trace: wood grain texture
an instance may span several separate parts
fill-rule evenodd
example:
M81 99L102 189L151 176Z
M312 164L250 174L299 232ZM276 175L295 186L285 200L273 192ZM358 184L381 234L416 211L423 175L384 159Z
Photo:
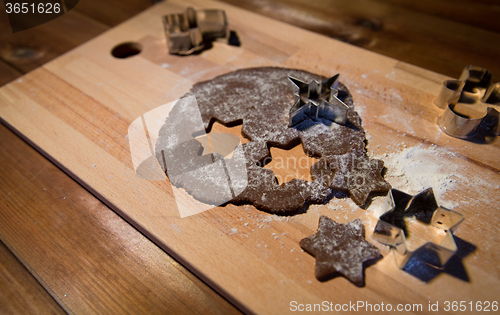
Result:
M21 73L6 63L1 61L0 62L0 74L1 72L0 81L0 86L2 86L15 79L22 75L21 74Z
M26 73L38 67L100 34L109 28L109 27L78 12L79 11L72 10L60 18L55 19L42 25L17 33L12 33L5 10L0 10L0 53L0 59L22 73Z
M320 303L325 300L340 303L359 300L371 303L421 303L425 307L430 302L450 300L495 300L498 296L498 258L498 217L491 212L499 206L498 141L485 145L463 141L444 136L434 122L440 111L432 103L446 77L275 21L222 3L194 1L169 1L146 11L94 40L30 73L20 82L16 81L0 89L0 115L4 121L18 130L56 163L156 243L243 310L258 313L282 313L288 310L293 299L302 303ZM328 205L311 207L307 213L287 218L262 213L251 206L232 206L218 207L191 217L179 218L169 181L146 181L135 177L125 137L127 125L144 113L181 96L196 82L239 68L268 65L298 68L326 75L341 73L341 79L351 91L369 137L369 151L372 156L381 157L401 154L407 147L443 151L441 158L454 167L458 181L440 196L440 202L455 205L466 218L456 236L478 248L460 259L467 275L466 279L443 273L426 284L397 268L386 248L381 247L385 259L366 269L366 287L360 290L342 277L322 284L314 278L314 259L299 250L298 241L316 230L319 216L323 214L341 222L361 217L368 235L376 223L376 203L368 210L360 210L347 199L334 199ZM225 9L232 26L240 36L243 46L239 48L216 43L212 49L197 56L182 58L166 54L160 15L181 10L187 5ZM78 257L93 257L96 261L79 262L74 268L89 273L92 285L111 285L97 280L106 277L97 266L107 262L99 260L110 247L112 252L119 252L115 244L107 244L97 258L87 251ZM90 231L89 238L98 233L98 227L84 215L79 221L69 221L63 217L52 217L49 211L45 228L63 233L81 225ZM143 45L143 52L135 57L119 60L110 55L111 48L124 41L137 41ZM109 303L118 307L123 303L97 287L104 295L98 298L99 307ZM35 229L32 221L11 212L8 220L20 221ZM63 251L78 244L70 239L59 244ZM71 288L63 282L58 287L80 295L79 287ZM71 301L75 307L86 310L91 307L84 302ZM4 227L14 241L17 234L9 225ZM53 295L61 305L65 301L54 291ZM397 292L413 292L403 296Z
M470 1L425 1L357 0L353 1L329 0L325 1L321 0L310 1L294 0L265 1L257 0L223 0L223 1L270 17L297 26L418 66L427 69L457 78L465 65L472 64L487 68L494 73L496 81L500 80L500 66L496 56L500 55L500 38L498 32L499 24L496 17L500 9L499 4L493 1L476 2Z
M64 310L58 305L40 284L29 272L4 244L0 240L0 293L0 313L5 314L25 314L29 313L46 314L65 314ZM16 70L5 63L0 61L0 84L5 84L21 76L21 73ZM14 144L23 143L14 137ZM1 126L0 130L8 133L5 127ZM0 184L0 190L4 191L4 186ZM6 205L2 203L0 209L4 209ZM41 155L33 151L33 155ZM4 134L0 132L2 139Z
M0 212L3 218L9 213L16 212L27 214L35 221L42 222L44 213L40 211L38 203L27 203L23 200L42 200L54 217L63 217L69 222L89 222L100 227L92 232L84 225L77 225L63 233L53 233L49 228L38 243L44 253L49 247L58 258L56 265L39 262L40 253L30 257L32 235L29 229L20 229L11 234L1 233L0 239L9 244L18 257L37 277L32 276L6 247L2 262L4 278L0 285L1 291L0 313L48 313L62 310L37 280L56 298L65 300L64 311L71 313L88 312L91 305L108 289L107 299L118 301L95 306L95 313L122 313L125 307L129 311L145 311L151 313L239 313L236 309L183 267L173 260L121 219L59 169L1 125L0 136L3 140L1 150L3 166L0 172L25 169L27 164L5 159L6 150L14 152L22 151L24 161L37 161L37 168L33 169L33 176L12 176L9 181L0 182L0 191L8 193L0 198ZM34 29L12 34L4 10L0 11L0 86L13 80L105 31L111 26L129 18L151 4L147 1L131 1L115 3L116 7L105 14L103 20L96 21L87 7L97 11L96 20L103 11L103 6L95 1L79 1L78 10ZM76 272L81 261L80 255L86 252L93 253L85 259L114 279L94 276L92 284L86 272ZM85 294L68 295L61 291L60 280L79 284ZM72 193L53 198L47 198L47 189L52 186L71 188ZM95 251L96 244L102 244L117 243L117 238L122 243L119 250ZM38 178L44 178L44 187L21 191L15 187L33 187L32 182L34 174ZM63 248L57 246L71 238L78 242L78 248ZM69 212L67 208L57 203L61 197L77 211ZM61 269L75 271L66 275L66 280L59 279ZM122 290L109 289L119 284ZM141 263L146 255L148 260L146 264ZM89 242L88 232L94 234ZM96 222L109 222L104 226ZM103 288L103 283L110 283ZM137 246L142 247L138 253ZM66 251L73 252L67 256Z
M136 0L126 1L114 0L104 1L85 1L81 0L75 8L76 11L85 15L108 26L115 26L132 17L138 13L148 8L152 5L153 1Z
M491 0L483 0L479 1L471 0L462 1L444 0L439 1L425 0L380 0L383 2L421 12L431 15L442 17L460 23L498 33L500 30L500 24L497 19L500 13L500 5L497 1Z
M238 313L236 309L118 216L50 162L4 127L0 125L0 184L3 189L0 193L0 238L13 252L58 303L47 301L47 296L34 296L35 302L26 303L26 307L36 307L43 303L60 304L67 313L197 313L201 314ZM13 284L13 294L25 292L35 295L33 284ZM19 307L18 301L14 300L5 305L6 309ZM24 295L5 295L22 300ZM29 213L24 209L32 209ZM16 272L16 277L22 276Z
M63 309L59 306L45 290L17 259L1 241L0 243L0 293L0 313L5 314L66 314Z

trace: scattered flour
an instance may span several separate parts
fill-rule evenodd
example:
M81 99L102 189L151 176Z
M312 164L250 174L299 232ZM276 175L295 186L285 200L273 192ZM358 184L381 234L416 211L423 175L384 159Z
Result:
M459 166L449 160L456 157L456 154L446 149L435 146L425 147L420 145L418 146L406 148L400 152L377 157L383 160L387 169L386 180L395 188L403 191L409 194L415 194L427 188L432 187L437 198L443 195L449 189L453 189L463 177L459 172Z

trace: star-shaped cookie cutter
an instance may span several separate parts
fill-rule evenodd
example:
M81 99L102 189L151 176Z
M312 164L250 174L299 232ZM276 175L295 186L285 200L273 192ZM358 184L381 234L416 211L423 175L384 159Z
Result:
M500 109L500 83L492 83L492 74L486 69L476 66L470 65L465 67L459 79L444 81L442 88L439 95L434 102L437 107L446 109L443 114L439 119L438 123L441 129L447 134L451 136L463 139L468 139L474 137L481 129L498 136L500 131L499 125Z
M325 119L330 122L344 125L347 120L347 116L348 106L338 98L339 90L337 90L339 74L338 74L322 82L313 80L309 83L304 82L296 78L290 76L288 77L296 89L294 92L294 103L289 112L289 126L292 127L297 125L307 119L311 119L316 122Z
M435 198L432 188L428 188L414 196L405 193L396 189L391 189L383 205L384 214L380 216L373 233L372 238L381 243L389 246L393 249L396 262L399 268L403 269L408 261L415 258L436 268L443 268L446 263L457 251L457 246L454 239L453 234L457 227L464 219L463 215L456 212L439 206ZM405 220L413 218L425 224L435 232L443 236L438 244L427 240L423 245L411 251L407 243L407 238L412 236L406 225Z

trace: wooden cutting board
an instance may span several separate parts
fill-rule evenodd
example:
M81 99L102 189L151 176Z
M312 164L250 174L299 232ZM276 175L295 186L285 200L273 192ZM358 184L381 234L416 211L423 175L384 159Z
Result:
M0 89L0 116L4 122L184 265L244 311L267 314L283 313L300 304L318 304L326 301L341 305L360 302L376 305L420 304L424 312L437 303L441 312L446 310L447 301L466 301L467 310L475 310L479 302L483 307L499 298L500 288L498 261L499 221L496 211L500 204L499 142L479 144L451 138L441 132L435 122L442 111L432 104L446 77L218 2L188 0L161 3L89 42ZM364 211L347 198L331 200L327 205L312 205L307 213L290 217L280 217L261 212L250 206L233 206L217 207L193 216L181 218L176 208L172 187L168 181L150 181L136 177L130 154L127 133L129 125L138 117L185 94L193 84L238 69L258 66L277 66L302 69L327 76L340 73L342 81L350 90L368 136L368 151L371 156L385 160L388 171L386 178L394 187L412 194L431 186L435 189L440 204L463 214L466 218L456 233L460 255L455 256L451 267L433 276L427 273L419 278L398 269L390 251L370 238L384 198L378 198ZM343 223L359 217L364 223L368 240L381 248L384 259L365 270L366 286L360 289L341 277L322 283L314 278L314 258L301 250L297 241L315 232L321 214ZM197 8L219 8L226 11L231 28L237 31L243 47L233 47L221 43L197 56L179 57L167 54L161 18L164 14L183 11L187 5ZM142 53L129 58L117 59L110 54L112 47L125 42L136 42L142 46ZM271 153L298 156L302 152L296 150ZM237 134L238 128L229 131Z

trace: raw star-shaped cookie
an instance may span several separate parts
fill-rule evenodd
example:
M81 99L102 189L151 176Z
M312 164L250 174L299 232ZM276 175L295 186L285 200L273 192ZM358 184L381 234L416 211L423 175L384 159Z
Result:
M381 255L379 249L364 239L364 228L360 219L357 219L344 224L340 224L325 216L320 216L318 231L313 235L303 239L299 243L301 248L316 258L315 273L316 278L321 281L327 280L338 274L343 276L358 286L363 286L364 282L363 277L363 263L367 261L379 258Z
M358 205L364 205L372 192L377 193L385 193L391 188L390 184L386 182L382 176L382 172L384 165L383 160L369 159L365 152L364 145L358 143L353 146L350 151L344 154L340 155L327 156L312 166L311 171L312 176L326 183L327 186L334 190L348 192L352 200Z

